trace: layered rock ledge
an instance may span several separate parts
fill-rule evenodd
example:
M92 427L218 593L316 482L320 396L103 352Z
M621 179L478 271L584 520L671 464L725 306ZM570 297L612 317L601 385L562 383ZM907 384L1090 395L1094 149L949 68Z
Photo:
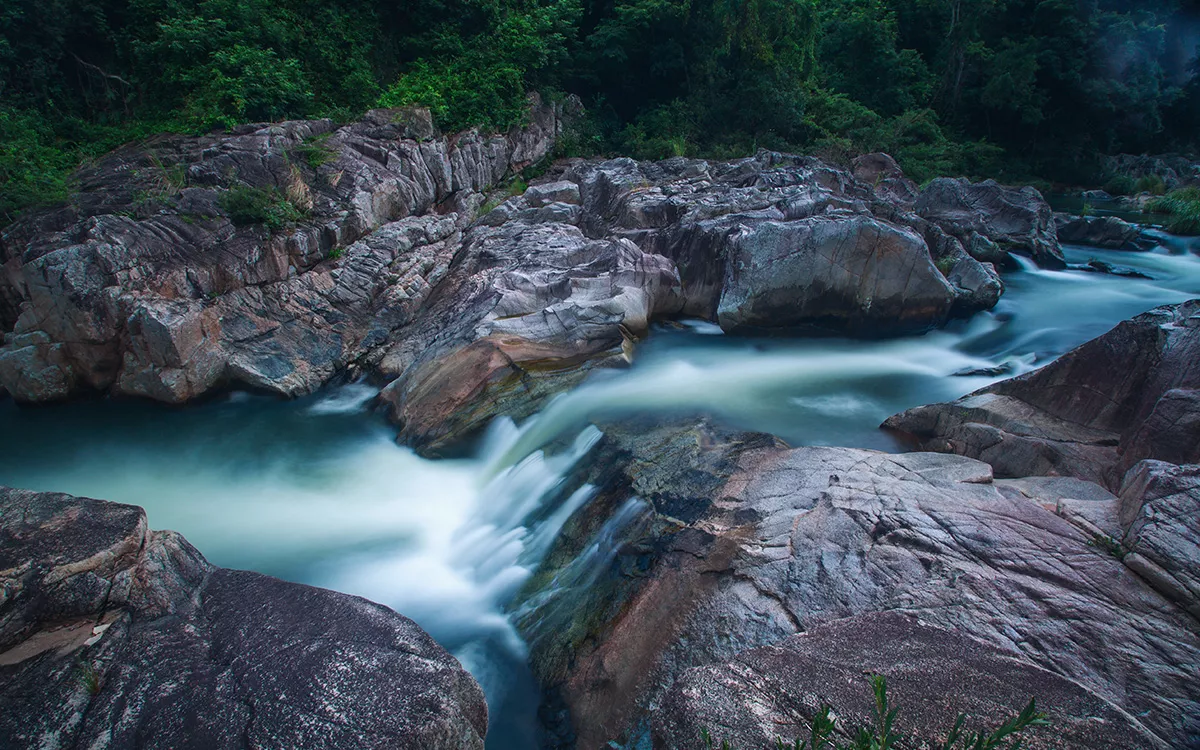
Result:
M0 746L7 748L238 748L251 747L459 749L482 748L489 718L481 689L456 661L413 622L386 608L359 598L211 565L177 533L149 531L141 508L71 496L0 488L0 706Z
M1178 464L1200 463L1200 299L1178 305L1161 307L1117 325L1112 331L1075 349L1042 369L992 385L951 403L918 407L889 418L883 426L912 436L923 449L955 453L986 461L1003 477L1042 475L1071 476L1100 483L1117 493L1128 471L1141 460L1152 459Z
M220 389L244 387L290 396L309 393L335 378L370 376L386 387L383 397L405 440L431 453L465 438L499 413L521 417L598 366L622 366L654 317L681 315L704 317L729 331L820 330L864 337L918 332L995 305L1004 288L995 267L1013 250L1055 264L1059 251L1048 207L1036 191L948 179L920 191L885 154L862 157L850 172L812 159L769 152L730 162L675 159L653 164L624 159L559 163L520 195L507 196L519 171L549 156L562 121L562 110L535 101L528 124L507 134L438 136L423 110L378 111L349 126L310 120L244 128L226 136L165 137L114 153L80 176L80 191L69 205L28 216L0 236L0 325L6 332L0 352L0 387L22 402L50 401L95 392L181 403Z

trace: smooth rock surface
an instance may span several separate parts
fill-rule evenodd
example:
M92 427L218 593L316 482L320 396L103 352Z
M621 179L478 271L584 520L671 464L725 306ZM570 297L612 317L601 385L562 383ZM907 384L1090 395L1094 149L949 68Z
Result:
M991 180L973 184L965 179L938 178L932 181L922 192L914 208L918 214L966 243L973 234L981 234L1006 249L1032 257L1040 266L1060 269L1065 266L1058 240L1052 211L1039 192L1031 187L1017 189L1002 186Z
M1106 216L1090 216L1086 217L1055 214L1055 220L1058 239L1064 243L1086 245L1108 249L1131 250L1139 250L1138 240L1141 230L1135 225L1116 217Z
M286 582L253 573L214 568L177 533L149 531L141 508L58 494L0 488L0 746L7 748L238 748L253 747L458 749L483 747L488 715L481 689L456 660L410 620L386 608L355 597Z
M828 623L770 646L744 652L731 661L687 670L675 683L652 718L654 748L700 747L701 732L737 748L769 748L781 739L786 747L811 735L811 720L823 705L832 706L842 731L877 725L868 676L876 673L887 678L889 705L898 709L895 730L917 746L941 747L959 714L967 714L964 731L990 731L1021 711L1032 696L1048 715L1050 727L1027 729L1020 737L1024 748L1084 748L1117 750L1154 747L1159 743L1139 728L1133 717L1066 678L951 630L933 627L908 614L891 612L862 615ZM970 686L965 690L947 691L952 686Z
M1145 737L1144 747L1188 746L1200 741L1200 689L1192 678L1200 647L1197 622L1051 504L993 483L991 466L971 459L928 453L893 455L839 448L788 448L705 428L674 434L633 428L641 443L609 427L605 445L640 457L587 478L604 489L598 496L601 518L573 521L525 600L521 625L529 637L535 670L568 713L577 748L645 737L689 669L739 660L750 649L776 645L830 621L878 612L901 611L919 616L923 623L990 644L1027 675L1051 672L1066 704L1044 706L1071 715L1072 731L1086 732L1087 716L1071 713L1085 704L1112 717L1107 746L1120 747L1119 738ZM615 556L575 607L569 590L543 604L539 585L572 577L566 561L593 542L604 523L631 494L649 503L639 521L626 523L611 545ZM989 679L940 686L940 693L964 704L985 703L1002 670ZM762 721L795 722L793 708L754 703ZM554 618L559 606L578 614L569 628ZM1113 500L1092 484L1090 497Z
M1161 307L1119 324L1112 331L1081 346L1042 369L995 384L951 403L917 407L887 419L884 426L913 436L923 449L951 452L988 461L999 476L1062 475L1096 482L1118 492L1127 469L1145 458L1180 464L1200 463L1200 299L1178 305Z

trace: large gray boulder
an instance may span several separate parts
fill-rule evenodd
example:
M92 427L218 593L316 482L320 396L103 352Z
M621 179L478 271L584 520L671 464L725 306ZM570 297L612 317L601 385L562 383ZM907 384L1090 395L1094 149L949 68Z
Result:
M1074 216L1063 214L1055 214L1055 222L1058 239L1064 243L1084 245L1107 249L1124 250L1140 250L1138 241L1141 231L1139 227L1116 217L1106 216Z
M994 269L972 259L957 240L937 233L936 227L915 214L908 203L816 159L764 152L752 158L722 163L680 159L651 164L622 159L573 165L566 175L580 184L584 213L581 226L590 236L625 235L647 251L673 259L679 269L686 313L715 321L728 331L814 327L850 335L883 335L919 331L944 324L951 316L966 315L995 305L1002 288ZM858 172L871 176L866 164Z
M453 658L413 622L384 607L353 597L251 573L214 568L177 533L149 531L141 508L64 495L0 488L0 746L7 748L208 748L283 747L326 748L483 748L488 711L479 687Z
M1000 476L1063 475L1089 480L1118 491L1127 470L1145 458L1180 464L1200 463L1200 310L1200 299L1177 305L1158 308L1120 324L1108 333L1081 346L1040 370L992 385L951 403L918 407L889 418L883 426L911 435L923 449L952 452L988 461Z
M845 699L835 710L861 713L862 669L887 674L920 714L941 718L983 706L1014 713L1033 695L1081 745L1112 748L1189 746L1200 740L1200 692L1191 673L1200 651L1194 618L1124 562L1088 519L1107 525L1119 515L1117 497L1086 481L1070 487L995 483L989 465L963 457L924 453L894 455L840 448L787 448L764 438L704 428L607 426L595 469L581 478L600 489L586 513L573 520L518 605L519 623L529 639L534 670L568 713L576 748L600 748L608 741L635 742L656 726L661 747L676 747L710 720L736 738L760 740L765 726L796 727L802 711L816 712L816 697ZM889 636L894 642L848 641L844 659L799 679L791 669L811 662L766 648L796 649L795 636L836 620L896 611L914 615L936 632ZM946 666L935 693L924 684L900 686L915 671L903 656L937 648L979 657ZM796 689L753 695L754 686L794 683ZM645 500L633 521L623 515L630 495ZM1165 568L1176 572L1193 563L1178 560ZM1164 540L1163 549L1184 549L1180 541Z
M1119 513L1120 531L1118 535L1123 563L1140 575L1165 596L1179 604L1200 621L1200 522L1200 464L1180 466L1159 461L1147 460L1137 464L1126 474L1120 494Z
M890 333L923 329L947 319L956 299L956 290L935 266L923 238L911 230L866 216L839 216L834 213L792 222L766 221L742 227L728 237L728 273L717 307L717 320L725 331L777 328L807 324L818 324L852 333Z
M653 317L677 313L681 306L678 275L670 260L644 252L627 239L588 240L575 225L516 220L494 227L484 224L469 230L458 254L454 272L399 341L386 349L374 369L393 379L380 396L401 429L401 438L432 454L481 430L497 413L519 418L533 413L549 397L577 383L592 367L628 365L626 348L646 333Z
M1062 268L1066 265L1061 252L1052 210L1037 190L1031 187L1017 188L1005 187L991 180L973 184L966 179L937 178L927 185L916 202L915 211L922 217L936 224L965 243L978 234L1008 250L1032 257L1041 267Z

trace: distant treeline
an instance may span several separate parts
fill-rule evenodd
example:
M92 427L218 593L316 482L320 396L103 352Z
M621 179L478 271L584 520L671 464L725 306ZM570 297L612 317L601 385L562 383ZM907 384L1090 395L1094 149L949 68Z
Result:
M244 122L320 116L346 120L371 107L416 103L429 106L446 131L476 124L500 130L521 120L526 91L581 96L588 114L567 136L562 148L576 154L621 153L649 159L675 155L729 156L765 147L818 153L837 160L864 151L887 150L918 180L944 173L1095 183L1102 153L1195 150L1200 129L1200 80L1197 76L1200 0L4 0L0 5L0 224L29 206L61 198L70 191L69 174L82 160L156 131L197 132Z

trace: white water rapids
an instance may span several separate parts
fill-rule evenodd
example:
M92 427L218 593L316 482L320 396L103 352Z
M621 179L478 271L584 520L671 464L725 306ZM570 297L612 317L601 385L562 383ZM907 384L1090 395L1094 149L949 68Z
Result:
M153 527L179 530L212 561L356 594L379 601L416 620L462 660L485 687L493 713L489 748L535 747L537 691L525 665L525 649L504 608L549 549L568 517L590 499L590 487L563 487L564 478L600 437L591 420L625 414L708 414L732 426L773 432L792 443L898 449L876 426L887 416L910 406L952 399L1002 377L1029 370L1148 308L1200 296L1200 258L1188 253L1126 253L1071 249L1074 263L1096 258L1145 272L1150 280L1025 268L1005 276L1008 289L997 310L925 335L887 341L828 339L738 339L717 335L708 324L688 323L681 331L662 327L642 346L630 371L601 373L571 393L563 394L519 428L504 419L493 425L478 458L429 461L394 443L394 430L369 411L374 390L353 385L292 403L242 395L183 409L107 401L24 409L0 401L0 484L77 494L143 505ZM611 537L646 508L632 497L588 550L554 579L557 586L584 586L612 560ZM542 455L541 447L561 436L575 436L570 448L555 456Z

